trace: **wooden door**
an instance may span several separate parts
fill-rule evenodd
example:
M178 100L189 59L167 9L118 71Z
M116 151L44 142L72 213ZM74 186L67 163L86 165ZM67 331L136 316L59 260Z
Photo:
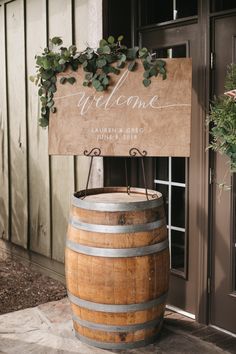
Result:
M168 300L169 304L182 309L192 314L196 314L198 263L196 255L198 248L197 223L198 198L196 184L198 180L198 171L195 169L198 164L198 151L200 145L198 133L196 134L199 114L197 97L198 93L198 84L197 75L199 62L198 59L198 25L197 23L188 25L165 29L146 30L140 31L140 45L148 48L156 52L159 57L192 57L193 61L193 85L192 108L191 159L169 157L163 158L156 158L154 162L155 166L153 170L156 189L162 192L166 200L166 213L168 217L168 225L171 256L171 270L170 291Z
M236 334L236 259L235 261L236 245L236 208L235 210L236 176L229 175L229 169L226 158L219 154L215 154L214 159L214 173L212 209L212 255L211 294L210 319L211 323L217 326L230 331ZM214 60L215 64L212 71L212 96L224 93L224 84L227 65L233 62L236 63L236 15L226 17L217 17L212 20L212 31L213 37L212 47ZM230 191L227 186L231 186Z

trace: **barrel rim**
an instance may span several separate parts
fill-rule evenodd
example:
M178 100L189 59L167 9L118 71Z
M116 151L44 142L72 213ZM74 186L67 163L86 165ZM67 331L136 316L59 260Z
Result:
M86 196L97 194L114 193L127 193L127 187L104 187L100 188L93 188L86 190L80 190L73 194L72 199L72 205L84 209L98 211L130 211L150 209L155 207L162 206L163 202L162 194L157 191L148 189L147 194L150 199L144 201L128 202L121 202L113 203L106 202L106 203L98 201L87 201ZM146 194L146 189L133 187L129 189L129 194Z

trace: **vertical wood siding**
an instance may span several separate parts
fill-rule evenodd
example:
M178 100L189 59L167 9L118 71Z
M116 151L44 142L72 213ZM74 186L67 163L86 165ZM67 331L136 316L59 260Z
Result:
M88 170L89 158L82 158L58 156L48 157L48 136L47 129L40 128L37 123L40 112L40 107L37 93L38 89L29 80L29 76L35 74L35 54L40 54L52 36L61 36L66 46L75 42L79 49L85 48L93 38L99 39L102 34L102 0L22 0L0 1L0 50L1 54L0 77L0 204L0 238L8 240L13 244L21 246L25 249L59 262L64 262L64 247L71 195L75 189L84 187ZM98 174L99 186L102 182L102 169L100 161L97 170L101 172ZM93 16L94 23L98 22L93 30L89 26L89 16Z
M5 33L4 8L3 5L0 9L0 51L1 55L0 68L0 236L4 239L8 239L10 234L9 229L9 188L8 149L8 131L7 108L7 98L6 94L7 88L6 78L5 43Z
M51 255L50 247L51 233L51 227L50 208L51 204L50 197L50 180L49 159L47 151L48 147L48 135L46 129L41 129L38 125L36 117L39 116L40 110L39 100L37 95L38 89L34 84L28 81L28 105L27 109L28 127L28 143L29 149L28 154L29 176L29 227L28 247L32 250L40 253L48 257ZM35 72L35 54L40 53L41 49L45 47L47 42L47 31L46 4L46 0L26 0L26 24L27 72L27 78ZM34 31L37 27L37 33Z
M23 0L19 0L11 2L6 5L5 17L6 25L6 37L7 65L8 91L7 89L8 105L9 133L9 150L10 170L11 192L10 214L11 224L11 241L26 248L27 247L28 209L28 191L27 182L28 178L27 167L27 138L26 115L26 109L25 100L26 96L25 73L25 59L24 12L24 4Z

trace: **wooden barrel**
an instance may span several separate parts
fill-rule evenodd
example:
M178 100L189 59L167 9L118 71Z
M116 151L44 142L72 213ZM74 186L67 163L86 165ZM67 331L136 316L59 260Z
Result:
M145 190L133 187L128 195L127 189L122 187L111 187L98 189L89 189L84 199L84 191L76 193L73 197L67 239L65 264L68 295L73 313L73 322L76 335L81 341L93 346L108 349L123 349L139 347L154 342L157 337L162 325L168 289L169 277L169 253L167 233L162 196L159 192L148 190L149 201L146 197Z

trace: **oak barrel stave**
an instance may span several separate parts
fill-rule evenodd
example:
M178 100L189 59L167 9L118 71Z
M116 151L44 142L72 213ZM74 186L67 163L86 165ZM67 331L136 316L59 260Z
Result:
M139 189L132 191L132 201L127 200L126 188L102 188L104 189L89 190L89 196L82 200L80 195L74 194L79 201L74 199L71 211L71 221L68 228L66 255L66 276L68 293L73 313L74 328L78 337L86 343L103 348L117 349L137 347L154 341L161 328L168 289L169 277L169 252L163 206L160 193L157 200L147 201L143 190ZM155 227L155 223L159 220L160 227ZM154 250L161 245L163 247L158 251ZM115 202L117 195L120 202ZM128 252L129 256L120 255ZM145 225L149 225L145 232ZM139 256L135 256L138 249ZM98 210L101 205L103 210ZM156 192L150 191L150 195ZM107 211L104 210L107 203ZM96 197L92 198L94 192ZM119 232L115 232L116 227Z

